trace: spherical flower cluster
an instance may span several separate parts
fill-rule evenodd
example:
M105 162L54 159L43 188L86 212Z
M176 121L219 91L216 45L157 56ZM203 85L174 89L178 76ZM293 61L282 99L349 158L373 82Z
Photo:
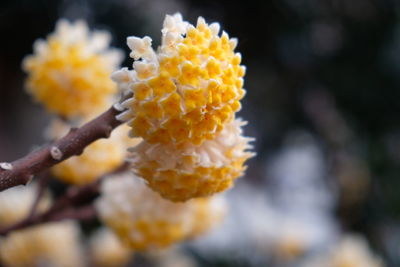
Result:
M82 21L71 23L65 20L60 20L57 24L55 32L48 36L47 40L37 40L34 45L34 54L26 57L23 62L23 67L28 75L26 86L29 93L50 111L62 116L69 118L77 116L88 116L107 108L117 90L116 86L109 77L112 72L117 68L122 59L122 54L117 50L109 48L110 34L104 31L89 32L87 25Z
M171 144L151 144L143 142L131 149L131 158L132 164L137 175L147 180L149 186L154 190L158 192L165 198L175 201L185 201L194 197L203 197L211 195L215 193L224 191L232 186L235 179L242 175L245 169L244 162L254 154L246 151L251 147L248 142L253 139L242 136L242 131L241 126L246 123L238 119L228 123L221 132L219 132L213 140L207 140L199 146L194 145L188 142L183 143L178 146Z
M143 180L130 173L125 173L113 177L109 177L102 183L101 190L102 194L95 205L102 221L113 230L125 245L135 250L145 250L155 248L162 248L190 237L199 232L206 229L200 229L201 219L206 219L206 226L210 220L203 215L203 211L208 203L211 208L213 202L201 199L196 199L183 203L177 203L171 202L163 198L148 188ZM210 212L215 211L220 209L209 208ZM218 217L213 215L211 213L211 217Z
M125 68L113 74L112 78L124 89L133 91L133 97L123 104L129 110L119 117L124 120L128 120L132 130L132 135L141 137L149 143L175 143L190 142L197 145L214 138L223 129L225 124L233 119L234 113L241 108L239 100L244 96L245 91L242 87L245 67L240 65L242 55L234 52L237 43L237 39L230 39L225 32L219 35L219 23L208 24L200 16L195 27L184 21L179 13L173 16L166 16L162 33L162 43L156 53L151 46L151 37L128 37L127 42L132 51L130 56L136 60L133 64L134 70L130 71Z
M51 170L53 175L57 178L65 182L80 185L90 183L101 176L110 172L122 164L125 160L127 147L134 146L139 142L138 138L133 139L127 137L128 130L128 126L123 125L112 132L110 138L98 140L88 146L81 155L72 157L54 166ZM67 133L70 127L70 125L59 120L54 120L47 131L47 137L51 139L56 139L61 137Z
M117 237L109 230L105 228L101 228L94 233L91 237L90 242L90 246L91 260L96 266L101 267L109 267L126 266L132 257L132 251L123 245Z
M30 211L37 194L37 187L35 183L25 186L20 186L14 187L5 191L0 192L0 227L5 227L17 222L27 217ZM51 201L49 193L45 193L38 204L37 208L40 213L46 210L50 207Z
M135 60L132 71L124 68L114 73L112 77L124 91L133 91L133 96L122 104L127 110L117 117L127 122L131 129L130 135L142 137L143 141L138 147L131 150L133 167L137 175L145 179L153 190L159 192L163 197L173 201L185 201L192 198L209 196L215 193L224 191L232 186L235 179L242 175L245 169L244 162L254 154L248 152L250 138L243 137L241 127L245 123L235 119L235 112L240 109L240 101L246 91L242 88L245 68L240 65L241 54L233 52L238 40L229 38L225 32L219 35L219 23L208 24L200 16L195 27L184 21L179 13L165 18L162 33L162 43L156 52L151 48L151 38L128 37L127 42L132 51L130 55Z
M32 227L25 229L13 232L1 240L0 253L0 262L7 266L17 267L40 266L67 267L76 267L83 266L83 262L82 248L79 242L80 231L77 224L72 222L66 222L50 223Z

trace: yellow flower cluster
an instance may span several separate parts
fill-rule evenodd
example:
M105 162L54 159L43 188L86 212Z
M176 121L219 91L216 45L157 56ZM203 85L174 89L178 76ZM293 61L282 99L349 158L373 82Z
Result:
M57 267L78 267L83 266L84 261L81 247L79 241L80 232L76 223L68 222L49 223L13 232L1 241L0 252L0 262L7 266L14 267L50 266Z
M127 110L117 118L127 121L131 128L131 136L143 137L143 141L137 148L133 148L131 157L136 174L147 180L149 186L165 198L175 201L185 201L192 198L209 196L215 193L224 191L232 186L235 179L242 175L245 169L244 162L254 154L247 152L251 139L242 136L241 126L245 123L235 119L235 112L240 109L240 101L245 93L243 87L244 66L240 66L241 54L233 52L237 43L237 39L230 39L225 32L219 35L219 23L213 23L209 25L200 16L195 27L184 21L179 13L165 18L162 33L162 43L156 52L151 48L151 38L128 37L127 42L132 51L130 55L135 60L132 71L124 68L114 73L112 77L122 90L133 91L133 97L122 103Z
M254 154L246 151L250 146L249 144L250 138L243 137L241 127L245 123L237 119L227 124L223 130L212 140L207 140L199 147L187 142L178 146L171 144L150 144L144 141L135 147L130 149L132 164L137 175L145 179L150 187L161 194L165 198L175 201L185 201L194 197L205 197L225 190L231 187L235 179L242 175L245 169L244 162Z
M26 57L23 62L23 67L28 75L26 86L29 93L50 111L64 117L69 118L77 116L90 116L108 107L118 88L109 77L118 66L122 59L121 52L109 48L110 36L107 32L97 31L90 33L86 24L82 21L71 23L65 20L60 20L57 24L55 32L48 37L47 40L37 40L34 45L34 54Z
M132 135L141 137L149 143L176 143L189 142L198 145L206 140L213 139L217 133L221 131L226 123L233 119L234 113L241 108L239 100L244 96L245 91L242 87L245 67L240 65L241 54L233 52L237 43L237 39L230 39L224 31L219 37L219 23L208 25L203 18L199 18L196 27L184 22L180 14L172 16L167 15L162 32L162 44L159 48L157 54L152 50L150 38L128 37L128 45L132 50L131 56L136 60L142 59L133 63L134 71L123 69L113 74L112 78L123 87L132 90L134 94L133 98L124 103L125 107L129 109L125 114L121 115L121 119L130 120L129 124L132 128Z
M96 207L102 221L115 232L118 237L130 248L136 250L145 250L165 247L177 242L196 235L204 231L218 221L212 218L219 218L223 212L221 202L205 199L196 199L183 203L177 203L171 202L161 197L156 193L150 190L142 180L130 173L126 173L118 176L110 177L102 183L101 191L102 193L96 204ZM208 210L209 217L204 214L204 210ZM219 208L212 208L218 204Z
M123 125L112 132L110 138L96 141L88 146L81 155L71 157L71 158L56 165L51 170L53 175L57 178L65 182L80 185L89 183L120 166L124 161L127 153L126 150L128 146L134 146L139 142L139 138L133 139L127 137L128 130L128 126ZM61 137L66 134L69 129L70 125L59 120L54 120L50 126L47 134L50 139L56 139Z

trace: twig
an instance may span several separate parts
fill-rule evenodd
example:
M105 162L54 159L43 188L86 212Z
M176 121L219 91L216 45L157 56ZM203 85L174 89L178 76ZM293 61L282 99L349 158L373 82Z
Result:
M14 224L1 229L0 230L0 235L6 235L13 231L40 224L54 221L58 221L66 219L87 220L92 219L97 216L92 202L99 195L101 181L112 174L123 172L129 168L129 164L125 161L121 166L91 183L84 186L76 186L70 187L64 195L58 198L58 200L54 203L50 209L42 213L36 213Z
M42 213L37 213L32 216L29 216L22 220L12 225L6 227L0 230L0 235L6 235L10 232L43 223L68 219L78 219L78 220L94 218L96 214L92 203L85 206L76 207L80 205L92 202L98 195L100 186L99 187L101 178L92 183L81 187L70 187L65 194L57 200L57 202L48 210Z
M81 154L86 146L101 138L108 138L113 130L123 122L116 119L116 115L122 112L120 109L118 110L113 106L101 115L79 128L72 128L67 135L55 142L30 153L24 157L11 163L3 163L4 167L0 167L0 192L17 185L23 185L27 183L32 179L34 175L54 165L67 159L72 156Z
M64 220L68 219L81 220L88 220L93 219L97 216L95 208L93 204L89 204L82 207L76 208L67 208L54 212L47 212L37 215L35 215L3 229L0 229L0 235L5 236L13 231L22 229L40 224Z
M46 171L38 180L37 193L36 195L28 216L29 217L33 217L36 212L40 202L43 196L46 191L46 189L51 177L49 173L47 172Z

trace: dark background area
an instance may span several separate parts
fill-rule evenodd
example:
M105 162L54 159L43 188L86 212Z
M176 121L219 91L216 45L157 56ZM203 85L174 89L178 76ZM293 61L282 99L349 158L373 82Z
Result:
M246 133L257 138L255 145L258 156L251 161L247 177L252 183L258 184L264 176L265 163L280 147L286 135L294 130L301 129L311 133L319 141L329 163L329 170L341 190L336 213L344 229L362 233L369 239L373 248L393 267L400 263L400 54L400 1L390 0L306 0L244 1L237 3L230 1L184 0L180 1L110 0L43 1L1 0L0 8L0 162L16 159L43 141L43 131L50 116L23 91L24 75L21 69L21 61L25 55L32 53L33 40L44 37L54 29L55 22L62 16L70 19L85 18L91 27L110 30L114 37L113 45L128 51L125 43L126 35L151 36L155 44L159 43L159 33L164 15L180 11L185 19L193 23L200 14L209 22L218 21L230 36L239 38L238 51L242 52L243 63L247 68L245 83L247 92L240 115L249 121ZM350 177L354 174L368 177L358 186L339 177ZM356 200L347 200L352 195L361 196ZM127 58L123 65L128 66L133 62Z

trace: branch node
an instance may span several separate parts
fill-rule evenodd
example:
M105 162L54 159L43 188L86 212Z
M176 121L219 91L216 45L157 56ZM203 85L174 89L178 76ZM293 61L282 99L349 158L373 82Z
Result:
M122 122L119 121L114 117L120 113L115 108L111 108L99 115L99 116L83 125L79 128L71 128L69 133L60 139L51 144L31 152L25 156L11 163L4 162L0 164L0 192L14 186L26 184L30 178L39 173L72 156L82 153L85 148L93 142L101 138L107 137L111 134L112 130L119 126Z
M55 146L52 146L50 149L50 153L52 158L57 161L62 159L63 155L63 154L59 148Z
M70 134L75 132L79 129L76 127L71 127L69 131Z
M13 169L13 165L11 163L5 162L1 162L0 164L0 168L4 170L11 170Z

